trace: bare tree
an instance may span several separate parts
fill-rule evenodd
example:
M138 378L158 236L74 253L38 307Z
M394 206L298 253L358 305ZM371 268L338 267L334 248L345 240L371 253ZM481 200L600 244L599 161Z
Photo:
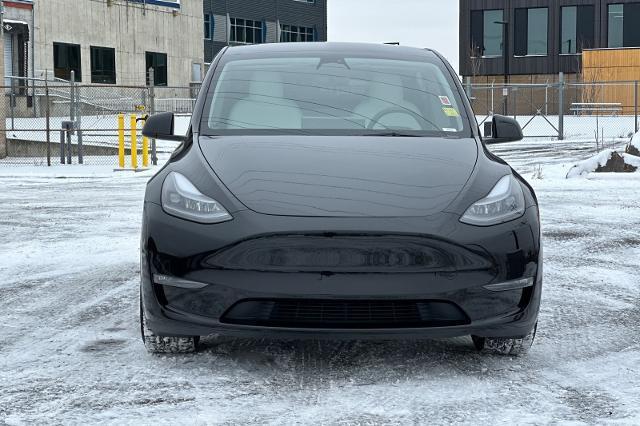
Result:
M577 72L577 81L584 83L580 87L582 88L581 98L583 103L596 103L600 101L601 91L601 86L597 83L601 82L602 72L601 68L596 68L591 70L588 77L585 75L584 68L583 59L582 55L575 55L575 64ZM587 47L581 40L578 52L582 52ZM579 99L577 95L575 99Z
M467 53L469 57L469 61L471 74L471 85L473 85L476 81L476 77L480 74L482 67L482 50L479 46L475 46L472 44L469 48ZM471 86L468 94L472 103L478 98L472 95L472 86ZM482 96L486 96L486 92Z
M471 76L475 79L476 76L479 75L482 67L482 62L481 47L471 45L468 52L471 69Z

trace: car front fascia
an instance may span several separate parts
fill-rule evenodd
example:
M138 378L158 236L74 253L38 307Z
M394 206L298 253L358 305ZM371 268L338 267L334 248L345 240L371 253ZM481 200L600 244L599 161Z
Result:
M258 336L266 333L286 337L414 337L456 336L473 333L488 336L507 336L524 335L533 328L539 307L542 278L537 208L528 208L525 217L516 221L489 228L480 228L458 223L446 232L435 218L415 218L398 222L391 218L349 219L286 218L263 215L249 211L238 212L235 221L217 225L202 225L183 221L165 214L159 205L146 202L143 234L142 267L142 289L149 320L159 334L173 335L208 334L219 332L244 336ZM416 229L425 228L421 236L443 238L443 234L465 246L484 252L495 261L496 268L476 283L458 279L460 274L445 272L433 274L338 274L265 272L255 271L229 271L201 268L202 261L212 249L225 247L240 239L256 238L265 234L316 233L330 228L335 234L366 232L374 228L391 235L406 235L407 225ZM463 308L472 319L472 324L452 327L365 330L339 329L298 329L243 326L221 323L219 316L234 303L242 299L271 297L280 298L291 297L326 299L405 299L449 297ZM204 299L219 306L217 313L201 315L163 299L166 288L153 283L153 275L160 273L208 284ZM532 277L536 282L532 288L498 293L483 289L483 285L522 277ZM505 299L505 310L482 315L483 307L469 309L474 304L490 304L495 299ZM430 291L420 283L426 279L437 283L439 290ZM442 213L441 222L451 223L452 214ZM166 293L184 297L186 293L173 290ZM512 263L517 257L518 268L509 265L509 255ZM260 282L276 284L260 288ZM172 265L171 259L181 259ZM510 246L497 250L496 246ZM399 285L385 284L394 281ZM429 223L435 227L429 231Z

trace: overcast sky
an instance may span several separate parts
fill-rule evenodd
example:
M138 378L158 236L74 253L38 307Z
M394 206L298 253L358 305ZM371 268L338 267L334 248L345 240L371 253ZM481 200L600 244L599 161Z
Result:
M439 51L449 60L454 68L458 70L458 0L328 0L328 41L394 42L398 41L403 45L419 47L429 47Z

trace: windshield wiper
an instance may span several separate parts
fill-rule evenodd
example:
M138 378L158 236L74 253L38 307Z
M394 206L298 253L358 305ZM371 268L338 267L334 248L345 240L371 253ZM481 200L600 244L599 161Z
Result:
M360 136L388 137L423 137L425 136L399 131L382 131L378 132L375 132L363 134Z

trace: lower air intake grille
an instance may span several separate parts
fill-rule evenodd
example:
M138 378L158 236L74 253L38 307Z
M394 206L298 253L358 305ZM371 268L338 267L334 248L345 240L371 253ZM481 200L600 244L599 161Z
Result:
M469 319L463 311L453 303L441 301L422 301L344 300L287 299L289 300L246 300L238 302L223 315L221 322L231 324L273 327L302 328L392 328L437 327L469 324Z

